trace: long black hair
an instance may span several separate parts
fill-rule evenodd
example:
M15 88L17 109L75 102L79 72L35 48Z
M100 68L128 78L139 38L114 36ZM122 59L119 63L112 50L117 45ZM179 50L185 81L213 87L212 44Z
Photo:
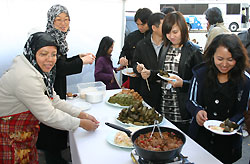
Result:
M106 56L107 54L108 49L113 45L114 41L111 37L107 36L103 37L99 45L99 47L96 54L96 62L97 60L100 56Z
M214 63L214 55L218 47L222 46L223 47L227 48L228 50L232 55L232 57L236 62L235 66L229 71L229 81L231 81L235 84L236 84L244 79L244 73L245 69L249 66L248 60L247 51L237 35L233 34L221 34L217 36L216 36L205 52L205 61L208 66L208 72L207 81L208 85L212 85L216 83L217 76L219 72L217 68Z

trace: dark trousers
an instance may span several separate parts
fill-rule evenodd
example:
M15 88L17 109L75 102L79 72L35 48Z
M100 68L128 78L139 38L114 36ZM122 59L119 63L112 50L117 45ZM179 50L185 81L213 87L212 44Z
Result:
M64 159L62 157L61 151L44 151L45 158L46 162L46 164L68 164L68 162Z

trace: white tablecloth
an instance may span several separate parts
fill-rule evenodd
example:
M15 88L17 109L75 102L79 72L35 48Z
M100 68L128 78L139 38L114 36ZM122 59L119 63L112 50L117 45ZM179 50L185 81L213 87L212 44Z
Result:
M95 116L100 123L99 128L94 132L88 132L81 128L78 128L75 132L70 132L69 136L72 160L73 164L134 164L130 156L132 149L127 149L114 146L108 143L106 139L108 135L114 131L114 129L107 126L105 122L113 123L119 125L116 119L121 109L121 108L114 107L107 104L104 102L110 97L121 90L111 90L107 91L103 102L91 105L93 106L88 110L86 112ZM184 145L181 153L185 156L188 156L188 160L197 164L213 164L222 163L191 139L190 137L186 136L186 142ZM164 126L177 129L174 125L169 122L165 119ZM69 100L72 103L77 102ZM77 101L83 101L82 99Z

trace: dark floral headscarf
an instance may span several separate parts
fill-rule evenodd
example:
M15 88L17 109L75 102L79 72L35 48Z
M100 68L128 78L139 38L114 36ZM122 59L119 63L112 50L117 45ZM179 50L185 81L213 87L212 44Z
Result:
M66 41L66 37L69 31L70 31L68 28L67 32L64 32L59 30L55 28L54 27L54 21L57 16L62 13L64 13L68 15L69 18L69 14L67 8L61 5L57 4L58 5L53 5L48 11L47 16L48 20L46 30L46 32L51 34L56 40L59 46L59 55L62 55L67 56L68 49L68 45Z
M44 79L44 82L46 86L47 90L47 96L53 99L53 87L55 79L56 73L56 67L54 66L51 70L51 71L47 73L42 71L42 70L37 63L36 58L36 52L41 48L47 46L56 46L58 50L58 47L56 41L50 34L43 32L38 32L31 35L30 36L25 44L23 53L24 55L28 60L42 75Z

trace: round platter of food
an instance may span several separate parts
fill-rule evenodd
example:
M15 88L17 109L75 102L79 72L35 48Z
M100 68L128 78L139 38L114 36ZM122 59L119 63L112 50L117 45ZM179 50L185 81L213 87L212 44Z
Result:
M107 100L104 101L109 105L116 107L126 108L137 103L139 103L143 101L142 97L136 92L132 89L123 89L122 91L116 94L115 94L107 99Z
M157 120L158 122L158 124L162 124L164 119L162 115L158 113L155 109L147 106L144 106L143 103L137 103L139 104L132 105L127 108L123 108L116 119L116 121L125 126L152 126L154 125L154 121Z
M107 142L111 144L112 145L122 148L126 148L131 149L129 148L134 148L132 143L131 138L129 138L125 132L119 131L116 130L115 132L114 129L111 133L110 132L106 138ZM136 132L134 131L141 129L138 127L129 127L126 129L128 129L133 132Z

